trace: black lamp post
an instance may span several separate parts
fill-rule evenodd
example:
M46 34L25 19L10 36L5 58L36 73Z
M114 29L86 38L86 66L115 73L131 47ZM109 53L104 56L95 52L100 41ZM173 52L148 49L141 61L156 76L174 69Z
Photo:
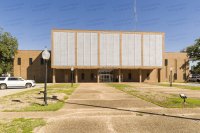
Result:
M72 72L72 83L71 87L73 87L73 72L74 68L72 66L71 70Z
M44 93L44 105L49 105L47 104L46 93L47 95L46 90L47 76L47 61L50 57L50 53L48 52L46 46L45 49L42 53L42 57L45 61L45 85L44 90L45 88Z
M173 68L171 66L170 70L171 76L170 80L171 78L170 87L172 87L172 72Z

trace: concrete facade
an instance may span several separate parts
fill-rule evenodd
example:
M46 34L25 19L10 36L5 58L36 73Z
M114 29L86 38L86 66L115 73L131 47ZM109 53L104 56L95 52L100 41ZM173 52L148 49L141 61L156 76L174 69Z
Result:
M74 67L74 82L111 82L162 82L169 81L170 67L173 67L172 75L173 75L173 82L181 82L186 80L189 73L189 60L186 53L164 53L164 44L165 36L164 32L144 32L122 31L99 31L77 30L66 30L52 29L51 46L51 59L49 62L52 64L48 66L48 82L71 82L71 67ZM14 59L14 76L20 76L29 79L34 79L38 82L44 82L44 65L41 65L42 51L27 51L19 50ZM18 65L18 58L21 58L21 65ZM165 59L169 60L167 66L165 66ZM32 64L29 64L29 58L32 58ZM184 74L186 75L186 79L184 79ZM174 78L174 76L178 78Z

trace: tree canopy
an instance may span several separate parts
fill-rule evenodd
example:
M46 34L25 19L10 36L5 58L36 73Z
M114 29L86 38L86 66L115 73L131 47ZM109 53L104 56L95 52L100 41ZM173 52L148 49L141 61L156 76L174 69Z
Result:
M0 28L0 74L4 73L4 74L13 70L13 64L14 56L17 52L18 48L18 43L17 38L13 37L12 37L11 33L7 32L3 32L3 30L4 29Z
M185 48L180 51L181 52L187 52L189 57L190 61L200 61L200 38L198 39L196 39L194 44ZM198 62L196 66L192 66L191 73L200 73L200 62Z

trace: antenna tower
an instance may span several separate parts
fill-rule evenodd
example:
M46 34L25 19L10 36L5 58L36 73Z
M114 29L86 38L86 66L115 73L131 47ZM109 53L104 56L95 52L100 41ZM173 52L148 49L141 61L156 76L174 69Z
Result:
M136 31L136 26L137 20L136 7L136 0L134 0L134 31Z

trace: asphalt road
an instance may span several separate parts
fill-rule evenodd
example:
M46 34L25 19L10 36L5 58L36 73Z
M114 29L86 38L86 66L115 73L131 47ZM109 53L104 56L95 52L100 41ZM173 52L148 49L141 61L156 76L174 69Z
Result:
M67 101L67 104L60 110L54 113L44 113L43 116L48 119L48 124L34 132L43 133L64 133L68 132L73 133L117 133L115 132L124 133L124 132L131 133L135 132L138 133L146 133L150 132L154 133L161 132L163 133L168 132L200 132L200 108L192 109L169 109L163 108L146 101L142 100L138 98L115 89L104 84L81 84L76 90L70 97ZM30 112L27 116L31 117Z

